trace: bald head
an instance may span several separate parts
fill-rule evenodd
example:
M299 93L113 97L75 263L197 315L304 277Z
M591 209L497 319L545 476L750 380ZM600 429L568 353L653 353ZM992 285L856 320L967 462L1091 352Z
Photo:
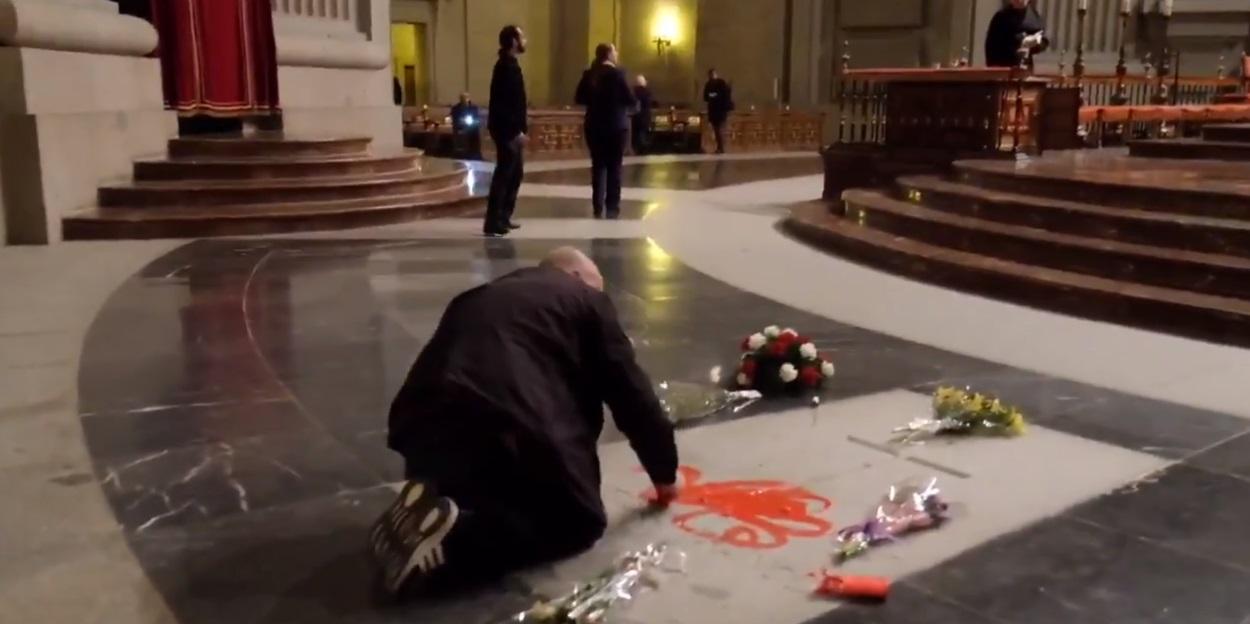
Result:
M551 250L541 262L540 266L555 268L565 272L578 278L592 288L602 291L604 287L603 278L596 264L581 251L573 247L566 246Z

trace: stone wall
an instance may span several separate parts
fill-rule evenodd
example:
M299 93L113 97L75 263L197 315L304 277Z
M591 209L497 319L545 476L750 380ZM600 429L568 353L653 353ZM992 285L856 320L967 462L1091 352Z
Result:
M699 4L696 52L697 78L702 81L708 67L716 67L721 75L732 83L736 103L741 106L771 104L780 100L785 90L787 54L786 41L788 3L775 0L736 0L732 2L721 0L701 0Z

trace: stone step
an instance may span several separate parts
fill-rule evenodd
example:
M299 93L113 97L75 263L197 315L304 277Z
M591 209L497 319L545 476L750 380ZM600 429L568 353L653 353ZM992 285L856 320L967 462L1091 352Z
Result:
M1250 161L1250 142L1222 141L1203 139L1180 139L1130 141L1130 155L1140 157L1184 159L1198 159L1232 161Z
M463 165L455 164L407 171L395 174L294 179L252 180L193 180L139 181L125 185L101 187L98 192L98 204L102 207L158 208L249 205L336 200L420 193L425 190L446 186L449 180L463 179L468 171Z
M1250 345L1250 301L1129 282L1023 263L931 244L862 225L854 219L832 215L826 202L813 202L795 207L785 225L787 230L801 240L857 261L915 279L1042 308L1218 342Z
M1117 166L1116 175L1105 175L1095 164L1066 170L991 160L960 161L953 164L956 178L965 183L993 190L1139 210L1245 220L1250 221L1250 181L1239 176L1250 173L1250 164L1202 162L1202 168L1208 172L1201 178L1190 179L1185 173L1197 163L1179 160L1157 159L1124 158L1117 161L1101 162L1097 165ZM1137 170L1137 162L1150 162L1156 167L1153 171Z
M251 136L228 135L215 135L174 138L167 143L170 159L199 158L289 158L358 155L366 154L371 139L364 137L290 137L280 133L259 133Z
M1207 140L1216 141L1250 143L1250 124L1243 123L1241 124L1211 124L1203 126L1203 138Z
M869 227L929 244L1011 261L1123 281L1250 300L1250 259L1240 257L1134 244L1108 239L1079 236L953 214L894 198L880 191L852 190L843 194L848 218L864 223Z
M1250 222L1237 220L1115 207L993 190L933 176L904 176L897 179L902 196L916 200L931 208L965 216L1083 236L1108 239L1154 246L1250 257Z
M314 158L250 159L242 158L198 158L143 160L134 163L134 178L138 181L173 180L238 180L315 178L389 174L405 172L419 166L419 152L412 151L383 155L372 154Z
M426 218L480 215L484 209L484 199L474 195L466 184L456 184L417 195L348 199L339 201L233 206L225 209L193 208L154 210L147 208L90 208L62 219L63 235L67 240L93 240L214 237L345 229L399 223Z

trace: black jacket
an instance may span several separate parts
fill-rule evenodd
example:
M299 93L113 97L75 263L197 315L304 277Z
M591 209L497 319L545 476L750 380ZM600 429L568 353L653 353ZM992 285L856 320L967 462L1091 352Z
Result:
M1019 63L1018 52L1023 38L1045 30L1045 22L1032 3L1023 10L1008 6L998 11L993 17L987 32L985 46L987 67L1016 67ZM1031 49L1031 55L1043 52L1049 45L1050 41L1044 37L1042 45ZM1027 65L1032 66L1032 58L1030 54Z
M653 99L649 88L642 86L635 86L633 92L638 103L634 118L645 121L648 126L650 126L653 113Z
M528 121L527 98L522 70L516 58L510 54L501 52L492 74L488 115L488 130L497 143L507 143L520 134L528 132Z
M734 108L731 88L724 79L716 78L708 81L705 85L703 92L703 99L707 104L708 114L712 121L723 121Z
M603 403L607 404L619 429L625 434L653 482L666 485L676 480L677 457L673 430L619 322L611 299L564 272L548 268L524 268L458 296L448 307L436 331L416 361L390 410L388 446L406 456L411 474L455 479L475 472L475 449L492 446L483 440L506 438L514 458L489 457L488 462L523 466L541 488L603 520L597 442L603 426Z
M637 102L622 70L610 64L596 64L585 71L577 87L575 98L576 103L586 107L585 119L587 133L623 131L629 128L628 118L634 112Z

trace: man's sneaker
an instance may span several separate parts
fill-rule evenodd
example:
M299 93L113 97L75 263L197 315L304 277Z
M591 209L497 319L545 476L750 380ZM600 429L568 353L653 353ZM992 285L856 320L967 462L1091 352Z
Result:
M418 481L411 481L405 487L397 499L375 524L370 534L371 550L382 571L384 588L392 594L397 594L415 574L420 578L427 576L445 564L446 558L443 543L459 517L458 507L449 498L437 498L430 487Z

